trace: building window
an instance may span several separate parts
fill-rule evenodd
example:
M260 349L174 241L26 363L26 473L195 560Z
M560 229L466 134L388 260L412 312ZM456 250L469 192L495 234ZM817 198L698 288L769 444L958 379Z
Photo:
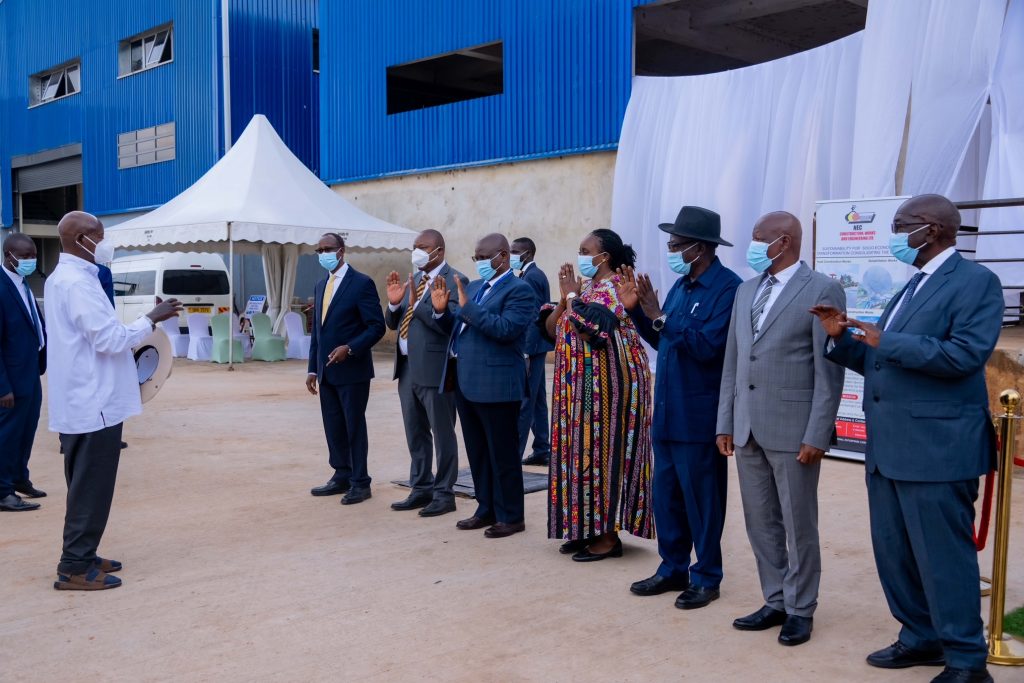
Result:
M78 93L81 89L81 67L80 62L76 60L49 71L30 76L30 94L29 98L30 106L40 105Z
M124 169L131 168L175 159L176 144L175 139L175 122L164 124L118 135L118 169Z
M457 51L387 68L387 114L393 114L499 94L503 93L503 43L496 42Z
M173 61L173 28L170 23L134 37L123 40L119 46L119 73L121 77L140 72Z
M314 73L320 73L320 54L319 31L318 29L312 29L312 69Z

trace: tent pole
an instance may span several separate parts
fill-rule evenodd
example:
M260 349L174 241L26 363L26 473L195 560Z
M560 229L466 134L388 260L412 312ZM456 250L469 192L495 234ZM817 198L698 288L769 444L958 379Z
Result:
M231 233L231 221L227 223L228 232L229 250L229 313L229 335L228 339L229 353L229 371L234 371L233 364L233 347L234 337L233 322L234 303L233 271L234 267L233 250L233 241Z

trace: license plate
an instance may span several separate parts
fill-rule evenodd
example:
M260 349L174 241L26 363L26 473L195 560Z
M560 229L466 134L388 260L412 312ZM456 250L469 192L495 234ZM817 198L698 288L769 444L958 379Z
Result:
M212 314L212 306L187 306L186 309L189 314Z

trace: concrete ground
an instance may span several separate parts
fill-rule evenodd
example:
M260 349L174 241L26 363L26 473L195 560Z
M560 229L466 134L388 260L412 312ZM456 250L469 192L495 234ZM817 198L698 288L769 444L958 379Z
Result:
M776 632L735 632L730 621L761 606L762 602L733 479L724 544L726 575L721 599L705 609L685 613L673 607L674 594L642 599L628 593L629 583L652 574L659 562L655 542L625 537L626 557L592 564L573 564L546 535L546 499L543 493L527 495L527 532L501 541L454 529L456 520L473 512L473 503L460 498L458 513L428 520L388 508L406 492L387 482L407 473L407 453L388 356L380 356L368 410L374 497L366 503L342 508L338 497L312 498L307 490L329 478L317 400L305 393L303 363L246 363L230 374L222 367L178 360L171 380L142 416L128 422L115 503L100 553L124 561L123 588L99 593L57 592L51 588L60 545L65 489L56 436L40 430L32 463L33 481L51 494L37 513L0 513L0 551L5 569L0 588L0 680L225 681L304 681L338 679L381 681L802 681L929 681L939 670L879 671L864 664L864 655L895 640L898 626L888 614L872 563L861 465L827 460L819 489L824 572L813 640L795 649L777 645ZM1024 486L1019 486L1010 557L1019 558L1024 547ZM1024 603L1024 570L1012 563L1009 607ZM1023 681L1024 670L991 667L997 682Z

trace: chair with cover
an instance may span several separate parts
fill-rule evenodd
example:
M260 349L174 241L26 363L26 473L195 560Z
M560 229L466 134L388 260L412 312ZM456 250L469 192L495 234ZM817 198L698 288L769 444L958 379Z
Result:
M308 359L310 348L311 337L305 333L303 321L303 317L298 313L291 311L285 315L284 319L287 336L287 358L292 359Z
M272 324L269 316L261 313L252 316L251 320L254 340L252 356L253 360L272 361L279 361L286 359L285 339L272 333Z
M187 354L188 359L196 361L207 361L211 360L213 345L213 339L209 332L210 322L210 315L198 313L187 315L187 321L189 332L188 336L189 342Z
M226 363L231 362L240 363L244 362L244 353L242 343L238 340L232 338L231 317L225 313L211 317L211 324L213 335L213 350L211 356L211 361L219 363ZM232 347L227 346L230 342ZM229 360L229 352L231 355Z

